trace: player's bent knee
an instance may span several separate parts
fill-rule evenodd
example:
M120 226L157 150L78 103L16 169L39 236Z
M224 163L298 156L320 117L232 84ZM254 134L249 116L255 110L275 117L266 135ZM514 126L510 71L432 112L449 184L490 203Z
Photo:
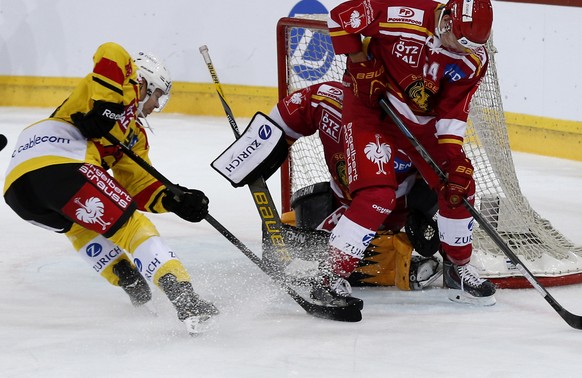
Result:
M357 223L372 230L377 230L394 208L396 197L395 192L390 186L374 186L376 187L363 188L354 193L354 197L350 206L345 215Z
M155 236L159 236L159 233L154 225L146 216L139 212L135 212L119 230L109 238L113 242L127 251L133 254L136 249L143 243L150 238Z

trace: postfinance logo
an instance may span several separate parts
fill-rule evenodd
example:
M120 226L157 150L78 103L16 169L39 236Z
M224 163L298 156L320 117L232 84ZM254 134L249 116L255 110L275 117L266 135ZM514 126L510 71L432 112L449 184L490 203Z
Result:
M324 77L332 65L335 55L332 46L331 39L328 34L317 32L303 28L293 28L291 31L289 45L291 50L292 64L293 71L302 79L312 81L317 81ZM328 11L323 4L316 0L302 0L291 9L289 16L292 17L300 15L314 15L318 14L327 15Z

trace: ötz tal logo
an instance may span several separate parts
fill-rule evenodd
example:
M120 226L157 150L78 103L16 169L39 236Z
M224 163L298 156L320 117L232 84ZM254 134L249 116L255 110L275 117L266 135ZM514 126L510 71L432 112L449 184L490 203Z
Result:
M99 255L102 251L102 246L98 243L93 243L89 245L88 245L86 249L86 254L91 257L95 257Z

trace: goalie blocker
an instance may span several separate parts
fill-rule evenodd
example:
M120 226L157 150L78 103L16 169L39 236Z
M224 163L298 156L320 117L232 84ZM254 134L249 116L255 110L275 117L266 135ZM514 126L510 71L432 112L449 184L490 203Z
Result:
M266 180L279 168L287 156L288 148L284 131L272 120L261 112L256 112L246 129L235 142L230 145L220 156L211 163L212 167L223 176L235 187L242 187L262 177Z

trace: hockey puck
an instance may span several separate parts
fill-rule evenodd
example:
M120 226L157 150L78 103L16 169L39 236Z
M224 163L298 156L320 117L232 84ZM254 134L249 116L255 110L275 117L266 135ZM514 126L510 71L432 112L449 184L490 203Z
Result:
M2 134L0 134L0 151L4 149L5 146L6 148L7 142L7 138Z

